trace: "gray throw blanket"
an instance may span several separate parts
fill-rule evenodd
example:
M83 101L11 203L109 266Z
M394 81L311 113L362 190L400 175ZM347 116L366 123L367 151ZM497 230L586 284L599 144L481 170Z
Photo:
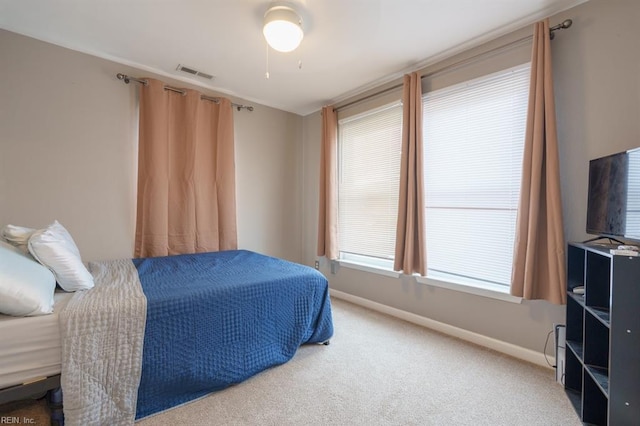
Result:
M65 422L67 426L86 425L132 425L135 421L137 394L141 373L144 335L146 319L146 299L143 293L136 268L129 259L90 263L89 268L95 279L94 289L76 292L59 316L62 342L62 370L61 377Z

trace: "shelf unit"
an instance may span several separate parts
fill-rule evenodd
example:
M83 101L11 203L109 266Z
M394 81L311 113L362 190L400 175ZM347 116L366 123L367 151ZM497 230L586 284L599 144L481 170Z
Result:
M609 253L610 246L592 244L569 243L567 253L566 360L564 382L566 392L584 424L603 425L640 425L640 257L614 256ZM577 294L572 291L579 286L584 286L584 295Z

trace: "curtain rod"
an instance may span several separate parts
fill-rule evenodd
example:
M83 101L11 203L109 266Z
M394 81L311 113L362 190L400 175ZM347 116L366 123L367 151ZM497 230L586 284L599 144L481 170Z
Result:
M117 79L124 81L124 83L129 84L131 80L141 84L145 86L149 85L147 79L140 79L133 77L121 73L117 73ZM230 103L234 107L239 111L245 109L249 111L253 111L255 107L234 103ZM183 94L187 94L185 90L165 85L163 89L172 91ZM211 101L215 103L219 103L221 99L214 97L210 97L205 95L201 95L201 99Z
M425 74L421 76L421 79L431 77L454 68L474 61L481 57L509 48L529 40L534 36L532 34L521 38L472 56L444 66L431 72ZM336 112L348 107L401 88L404 83L400 83L387 88L342 105L334 109ZM554 26L549 29L550 35L550 39L554 39L554 32L561 29L568 29L572 24L572 19L567 19L560 24Z

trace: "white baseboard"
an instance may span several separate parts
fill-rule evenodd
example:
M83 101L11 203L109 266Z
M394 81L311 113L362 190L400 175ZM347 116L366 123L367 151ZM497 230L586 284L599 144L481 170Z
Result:
M467 330L434 320L412 313L395 308L337 290L330 289L330 295L339 299L371 309L424 327L470 342L505 354L546 368L552 369L547 362L548 359L551 364L555 366L555 360L550 355L546 359L543 353L538 352Z

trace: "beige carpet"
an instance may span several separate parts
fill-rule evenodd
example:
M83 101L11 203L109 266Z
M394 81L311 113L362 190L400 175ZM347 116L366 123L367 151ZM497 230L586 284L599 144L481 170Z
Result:
M171 425L351 425L564 425L581 425L561 386L555 382L553 370L541 368L477 346L333 298L335 334L329 346L310 345L302 347L290 362L264 372L243 383L185 405L137 422L138 426Z
M2 405L0 405L0 424L10 424L40 426L50 426L50 413L47 407L46 400L44 398L37 400L31 400L19 401Z

